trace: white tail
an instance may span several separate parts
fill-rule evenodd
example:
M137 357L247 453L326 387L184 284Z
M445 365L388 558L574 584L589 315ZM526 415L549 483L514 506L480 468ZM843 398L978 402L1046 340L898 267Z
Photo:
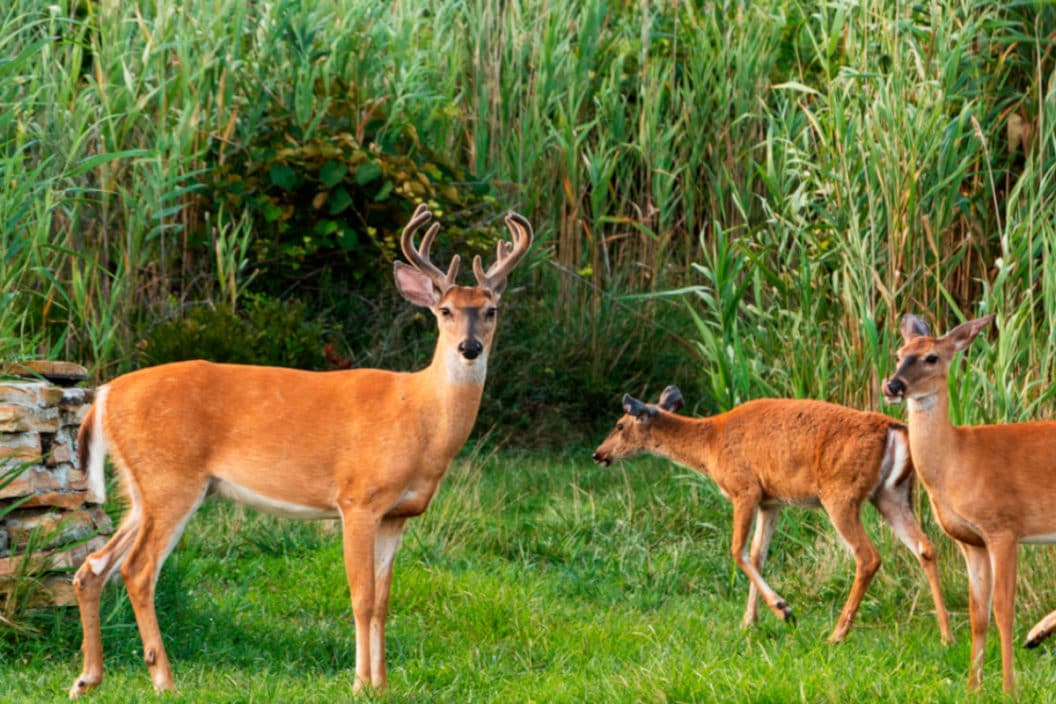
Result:
M88 486L87 501L101 505L106 499L105 474L104 469L106 453L105 435L102 430L102 420L105 408L107 388L103 387L97 391L93 405L84 419L78 434L78 447L80 466L85 468Z
M478 286L456 286L457 256L446 274L430 263L429 248L439 226L433 225L415 248L412 235L432 216L420 205L402 235L401 246L411 266L396 261L394 274L399 291L409 302L429 308L438 320L439 336L431 365L413 374L371 369L319 373L278 368L186 362L145 369L119 377L101 389L81 428L80 439L93 496L102 497L102 459L107 447L131 506L107 546L89 556L74 578L82 618L84 667L69 694L75 698L100 682L104 673L98 603L105 580L120 567L140 631L146 659L156 690L173 689L173 680L155 615L154 592L159 571L192 514L208 493L217 493L275 513L302 518L340 518L356 632L356 686L385 687L385 625L393 560L406 520L425 511L450 462L467 439L478 413L500 298L510 272L530 247L532 235L528 221L513 212L505 218L514 243L500 243L496 263L485 273L478 257L473 263Z
M1001 642L1004 690L1015 692L1012 634L1018 543L1056 543L1056 482L1056 421L956 427L949 421L947 374L953 360L993 319L992 315L964 323L941 337L933 337L928 326L919 317L906 315L900 327L905 343L898 353L899 364L893 377L883 383L883 391L889 402L907 401L910 448L918 475L929 494L939 522L945 532L957 541L967 563L972 644L968 683L971 689L981 685L986 634L991 603ZM1032 630L1027 645L1035 645L1053 629L1056 614L1051 614Z
M604 464L647 451L710 476L733 506L732 555L751 583L743 624L745 628L756 620L759 593L778 618L794 621L791 608L765 581L761 573L780 509L783 505L822 506L856 561L856 576L841 616L828 640L839 643L849 632L862 598L881 561L861 523L860 512L864 502L871 501L899 539L915 554L929 581L942 641L952 642L940 587L934 548L917 523L912 506L913 472L906 443L905 427L890 418L819 401L764 399L747 402L723 414L707 418L689 418L675 413L683 405L679 389L668 386L655 406L624 395L625 414L594 454L595 461ZM750 555L745 547L754 516L756 524Z

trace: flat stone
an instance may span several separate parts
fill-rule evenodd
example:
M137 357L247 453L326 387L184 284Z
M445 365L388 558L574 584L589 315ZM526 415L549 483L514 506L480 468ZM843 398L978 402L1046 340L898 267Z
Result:
M29 544L35 531L37 544L39 548L51 548L86 538L96 530L96 523L92 514L84 509L66 512L36 509L20 510L8 514L6 521L12 550L21 550Z
M57 432L60 426L58 409L53 407L43 408L37 408L11 403L0 404L0 433L46 432L51 433Z
M85 405L89 405L94 401L95 393L95 388L75 387L66 387L62 389L62 395L59 404L60 408L75 408Z
M42 460L42 447L41 438L38 433L28 433L12 434L0 433L0 473L17 464L39 464Z
M57 406L63 401L64 389L45 382L20 382L0 382L0 402L11 403L33 406Z
M45 462L51 467L59 463L71 463L73 459L72 453L68 442L60 442L52 445Z
M28 497L24 503L20 504L20 508L50 507L61 508L65 510L71 510L79 508L84 505L87 497L86 491L54 491L35 494Z
M83 470L71 466L67 475L67 487L71 490L80 491L87 490L87 478L86 474Z
M54 473L38 466L28 468L10 483L0 488L0 499L10 499L28 496L36 493L58 491L64 488Z
M76 606L77 602L75 589L72 584L72 576L66 575L51 575L35 583L35 588L29 595L24 607L28 609L37 609L50 608L56 606ZM0 596L15 589L18 585L14 577L0 578Z
M20 362L11 362L0 365L0 373L13 376L35 378L43 378L61 385L71 386L87 379L88 375L87 369L80 365L69 362L45 360L28 360Z
M28 566L31 570L40 571L48 571L67 570L79 568L90 554L99 550L106 544L108 537L100 535L91 538L71 548L35 551L29 558L32 563ZM0 559L0 578L14 576L21 569L26 557L21 554Z
M41 608L47 606L74 606L78 605L76 591L72 583L72 576L66 575L55 575L44 579L41 588L30 601L29 608Z

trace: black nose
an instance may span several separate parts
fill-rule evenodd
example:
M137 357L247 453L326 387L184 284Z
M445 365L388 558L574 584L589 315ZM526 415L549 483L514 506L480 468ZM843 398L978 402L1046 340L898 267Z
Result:
M595 451L592 456L593 461L603 466L608 466L610 460L606 459L599 451Z
M903 394L906 388L904 382L896 378L886 381L886 390L890 395L895 396Z
M479 340L473 339L468 339L462 341L457 348L465 359L472 360L478 357L483 352L483 345Z

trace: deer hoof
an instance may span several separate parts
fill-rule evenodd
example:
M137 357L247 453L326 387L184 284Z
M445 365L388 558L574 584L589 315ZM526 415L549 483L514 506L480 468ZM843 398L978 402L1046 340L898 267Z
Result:
M795 626L796 624L796 619L791 609L784 600L780 600L775 603L775 608L780 611L782 620L790 625Z
M101 681L101 678L90 678L82 675L75 682L69 691L69 698L72 700L78 699Z

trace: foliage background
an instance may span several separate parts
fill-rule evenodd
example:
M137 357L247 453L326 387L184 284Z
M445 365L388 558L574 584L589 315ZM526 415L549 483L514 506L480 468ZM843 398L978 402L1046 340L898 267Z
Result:
M761 394L811 396L877 408L877 381L889 365L900 313L919 310L945 328L965 316L997 311L1000 340L963 392L984 419L1027 417L1050 410L1053 325L1053 37L1056 9L1026 2L633 2L251 2L205 0L183 3L17 2L0 11L0 167L5 187L0 192L0 355L11 357L46 355L84 361L100 380L137 366L190 356L327 368L324 346L356 365L412 368L428 359L432 322L394 296L389 273L399 230L418 200L430 201L445 225L439 258L490 250L507 207L526 213L539 235L530 263L515 274L481 425L520 445L591 442L625 390L649 396L668 383L680 383L696 410L709 413Z

